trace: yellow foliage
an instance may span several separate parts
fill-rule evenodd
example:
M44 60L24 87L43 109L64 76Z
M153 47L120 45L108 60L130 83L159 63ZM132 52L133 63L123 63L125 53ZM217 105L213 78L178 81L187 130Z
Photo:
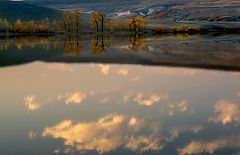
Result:
M27 23L24 27L25 30L31 32L35 31L36 30L36 26L33 20L31 20L31 21Z
M154 27L154 31L160 32L164 32L165 30L164 26L162 25L158 25Z
M133 37L129 37L129 47L128 45L129 49L134 50L139 48L143 48L147 45L148 41L146 37L145 36L139 37L141 36L137 35Z
M132 30L136 32L141 31L142 29L142 31L146 29L147 24L145 18L141 17L137 17L136 15L133 15L128 18L129 19L128 24L128 29L132 31Z
M183 25L182 27L182 31L187 32L189 30L189 26L187 25Z
M4 26L8 29L12 27L11 26L9 22L8 23L7 19L4 19L3 24L4 22Z
M74 30L77 30L77 33L81 27L82 20L78 11L78 10L75 9L72 15L72 17L74 21L73 22L73 26Z
M62 17L63 17L65 31L68 32L70 31L71 27L71 17L69 13L65 12L64 12Z
M197 26L195 26L194 29L196 31L201 31L201 28Z
M20 19L18 17L18 19L14 26L15 30L15 31L19 32L23 32L23 25Z
M172 31L176 32L177 31L177 27L176 26L172 26L171 29Z

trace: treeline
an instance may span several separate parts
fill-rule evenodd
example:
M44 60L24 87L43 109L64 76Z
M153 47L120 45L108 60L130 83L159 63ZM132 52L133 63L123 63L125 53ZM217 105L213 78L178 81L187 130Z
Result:
M65 33L78 33L83 32L82 27L82 19L78 10L74 10L72 13L68 12L63 12L62 19L60 22L55 20L50 21L48 17L44 19L42 19L40 23L38 23L33 20L24 23L20 18L14 23L13 24L9 23L7 19L1 19L0 17L0 33L27 34L42 34ZM99 11L95 12L90 13L90 31L95 33L96 32L100 33L111 32L111 33L123 30L123 31L134 32L143 32L146 28L147 24L144 18L142 17L132 16L128 18L128 21L121 21L117 19L111 19L106 17L106 14L104 14Z

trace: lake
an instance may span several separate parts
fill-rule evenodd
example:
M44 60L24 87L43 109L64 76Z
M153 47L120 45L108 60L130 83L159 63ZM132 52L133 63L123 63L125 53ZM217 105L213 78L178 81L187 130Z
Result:
M165 154L229 154L238 155L240 151L240 41L240 35L221 35L217 34L198 36L183 35L133 36L134 37L91 36L70 37L64 36L54 37L17 37L9 38L1 37L0 42L0 96L1 100L0 109L0 154L10 154L14 155L37 154L42 155L59 154Z

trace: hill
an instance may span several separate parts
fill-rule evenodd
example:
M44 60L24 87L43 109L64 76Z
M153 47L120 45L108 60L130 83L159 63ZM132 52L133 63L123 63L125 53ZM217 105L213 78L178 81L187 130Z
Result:
M12 23L16 21L19 17L24 22L28 21L33 20L36 22L40 22L42 18L43 19L45 19L47 17L49 17L51 21L51 19L55 19L60 20L60 19L62 16L62 12L58 10L53 9L41 6L37 6L23 2L19 1L11 1L1 0L0 3L0 18L6 19Z
M86 13L93 11L99 10L111 16L128 16L131 14L136 14L144 16L148 16L149 19L160 19L174 21L240 21L240 0L160 0L124 0L120 1L116 0L25 0L32 4L54 8L60 10L71 10L76 8L81 10L81 12Z
M194 3L194 0L192 3L188 3L183 5L175 6L168 7L162 10L152 14L147 17L150 19L158 19L176 21L219 21L232 22L236 22L240 21L240 1L234 0L217 0L213 1L207 1L199 3Z

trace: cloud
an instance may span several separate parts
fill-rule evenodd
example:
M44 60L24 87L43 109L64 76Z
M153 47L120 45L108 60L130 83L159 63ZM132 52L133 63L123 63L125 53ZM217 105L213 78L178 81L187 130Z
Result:
M239 149L240 145L240 137L239 135L235 135L235 136L221 138L211 141L201 140L203 141L193 141L189 144L183 148L182 149L178 149L178 151L180 155L191 154L198 154L207 152L208 153L212 154L216 151L220 149L229 149L227 148L235 149Z
M87 98L88 94L89 93L78 92L74 92L76 93L67 93L63 95L58 95L57 99L59 100L64 99L65 99L65 103L67 104L72 103L81 104L83 100Z
M240 97L240 92L238 92L237 96Z
M136 97L134 99L135 103L136 102L140 105L150 106L160 101L161 100L163 100L168 99L168 95L159 96L155 94L149 95L151 96L147 99L143 99L144 96L143 93L138 93Z
M140 80L140 77L137 76L133 78L132 81L134 82Z
M66 146L68 150L75 147L78 151L95 150L100 154L111 151L119 147L124 147L131 150L135 151L137 150L141 151L154 150L160 150L163 146L159 144L160 138L156 133L160 133L148 126L152 125L146 125L144 120L135 118L136 117L114 114L110 114L106 116L101 118L100 118L95 122L79 122L74 124L72 120L65 120L51 127L46 127L42 133L42 137L49 136L57 139L59 138L63 139ZM146 131L151 136L143 134L142 130Z
M100 103L105 103L109 102L110 99L108 98L104 98L100 100Z
M35 95L30 95L24 98L25 103L25 107L26 106L28 110L37 110L42 106L40 104L35 102Z
M134 92L129 92L128 94L124 95L122 99L124 103L127 103L129 100L134 94Z
M38 135L31 130L28 134L29 139L32 139L36 137Z
M101 73L105 75L108 75L109 74L110 66L108 65L101 64L97 65L101 68Z
M213 121L215 123L221 122L221 123L225 125L225 124L230 123L233 121L235 121L238 125L240 122L240 109L239 105L230 101L225 100L221 100L217 102L214 107L216 115L212 117L209 118L209 121Z
M198 125L194 126L178 126L171 129L170 130L170 136L171 134L170 138L166 138L166 141L172 141L174 139L178 138L179 134L182 132L184 132L189 131L194 133L195 134L196 134L203 129L203 127Z
M119 70L118 71L119 76L120 75L127 76L128 74L128 69L121 69Z
M182 101L178 104L179 110L179 111L184 112L187 110L187 102L188 101L184 100Z

